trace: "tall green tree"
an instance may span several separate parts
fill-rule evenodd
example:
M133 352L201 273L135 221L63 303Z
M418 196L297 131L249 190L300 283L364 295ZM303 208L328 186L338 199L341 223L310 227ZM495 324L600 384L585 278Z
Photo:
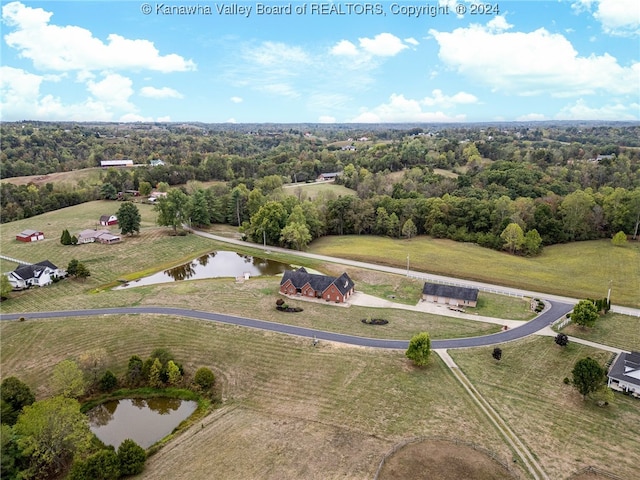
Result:
M68 229L64 229L61 235L60 242L61 244L66 246L72 244L71 237L70 233L69 233Z
M140 230L141 216L138 208L133 202L123 202L121 205L116 214L122 235L138 234Z
M182 379L182 375L179 366L172 360L168 360L166 367L166 371L168 380L168 385L175 386L179 385Z
M145 196L145 197L150 195L152 190L152 186L149 182L145 181L141 181L139 184L138 190L139 190L141 196Z
M309 243L312 239L308 228L305 223L292 222L288 224L281 230L280 243L287 246L295 248L297 250L303 250Z
M146 459L146 451L131 439L125 439L118 448L117 454L119 462L120 474L124 476L137 475L143 471Z
M209 211L209 204L204 190L199 189L192 195L191 224L198 226L207 226L211 223Z
M174 232L177 233L177 228L187 222L189 218L191 206L190 198L179 189L174 189L168 192L167 196L159 198L154 208L158 214L157 221L158 225L172 227Z
M80 404L74 399L58 396L36 402L24 408L16 423L14 430L18 438L18 446L23 456L28 460L27 469L22 473L24 477L37 479L58 478L70 465L74 455L87 451L93 437L88 424L87 418L80 410Z
M413 336L410 341L407 351L405 352L405 356L413 361L416 366L423 366L428 363L431 351L431 343L429 334L426 332L422 332Z
M590 357L586 357L576 362L572 371L573 379L573 384L578 391L583 395L583 400L590 393L595 392L604 385L606 379L605 370L596 360Z
M410 239L417 234L417 228L412 219L410 218L408 219L407 219L402 228L402 235L406 237L408 239Z
M599 316L597 307L592 300L581 300L575 306L572 313L570 315L571 320L576 324L585 327L592 327Z
M0 274L0 297L4 298L8 298L13 288L7 276L8 275Z
M524 237L523 251L527 255L533 256L539 254L542 249L542 239L537 230L533 229L528 231Z
M71 360L63 360L54 367L51 382L52 389L57 395L61 395L65 397L74 398L79 397L85 393L86 384L83 373L75 361Z
M83 460L76 461L72 467L67 480L117 480L121 475L119 458L115 451L111 449L102 449Z
M282 230L286 225L288 217L287 212L283 205L279 202L275 201L269 201L259 209L257 213L252 216L250 223L252 240L256 242L261 242L265 239L267 244L272 245L278 245L280 240Z
M117 193L118 193L116 188L113 184L109 183L104 183L101 188L100 193L102 199L110 200L114 200L117 199Z
M522 228L516 223L510 223L502 232L500 236L504 241L505 248L509 250L512 254L520 250L524 244L525 240L524 234Z
M4 379L0 385L0 399L10 408L2 411L2 415L0 419L3 424L14 425L17 418L23 407L33 404L35 400L35 397L29 386L13 375Z

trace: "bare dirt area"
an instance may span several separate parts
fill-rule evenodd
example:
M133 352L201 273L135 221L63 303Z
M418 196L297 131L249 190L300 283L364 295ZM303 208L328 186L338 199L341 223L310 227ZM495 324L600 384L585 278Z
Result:
M419 442L407 444L396 452L387 458L378 476L378 480L403 480L407 479L452 480L468 479L481 480L505 480L521 478L490 456L488 452L478 450L469 445L445 440L424 440Z
M143 479L174 478L202 479L223 478L228 480L254 478L279 480L297 478L312 479L371 479L379 461L390 447L390 442L364 433L295 417L275 416L262 412L232 406L220 409L176 438L158 453L147 460L144 473L136 478Z

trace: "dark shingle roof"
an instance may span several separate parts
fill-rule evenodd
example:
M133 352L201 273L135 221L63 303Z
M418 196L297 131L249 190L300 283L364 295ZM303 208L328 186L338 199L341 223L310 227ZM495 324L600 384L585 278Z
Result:
M423 289L423 294L449 298L471 301L477 301L478 293L478 289L474 288L461 287L449 285L425 283Z
M289 279L296 288L301 288L308 282L313 289L320 292L324 292L331 284L335 284L336 288L344 295L355 286L353 282L345 272L338 278L322 275L309 273L302 267L293 271L288 270L284 272L280 285L285 284Z
M57 267L49 261L45 260L31 265L21 265L12 272L21 279L26 280L33 278L39 278L42 273L45 269L47 267L56 271Z
M634 352L630 353L622 353L617 357L608 374L609 377L638 385L640 385L640 379L627 374L633 372L637 375L640 373L640 352Z

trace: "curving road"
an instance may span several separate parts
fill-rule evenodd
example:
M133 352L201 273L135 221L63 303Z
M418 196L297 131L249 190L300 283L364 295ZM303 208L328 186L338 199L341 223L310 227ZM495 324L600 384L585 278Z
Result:
M261 320L247 318L223 314L168 307L118 307L82 310L51 311L24 313L0 314L0 321L16 320L23 316L28 319L39 318L58 318L80 316L91 316L137 314L157 314L179 316L263 330L308 338L313 338L352 345L378 348L407 350L409 340L395 340L367 338L306 328ZM494 334L478 337L438 340L432 340L432 349L450 349L483 346L502 343L518 339L532 334L550 325L563 316L573 308L572 304L548 302L549 306L541 314L531 321L516 328Z

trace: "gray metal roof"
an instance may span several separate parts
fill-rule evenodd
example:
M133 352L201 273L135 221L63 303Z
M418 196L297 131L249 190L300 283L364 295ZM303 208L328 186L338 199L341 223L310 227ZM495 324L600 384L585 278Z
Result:
M423 289L423 294L428 295L432 295L440 297L452 298L470 301L477 301L478 293L478 289L441 284L425 283Z
M611 367L608 376L617 380L634 384L640 386L640 378L636 378L629 375L628 374L634 371L636 375L640 374L640 352L634 352L630 353L620 353Z

